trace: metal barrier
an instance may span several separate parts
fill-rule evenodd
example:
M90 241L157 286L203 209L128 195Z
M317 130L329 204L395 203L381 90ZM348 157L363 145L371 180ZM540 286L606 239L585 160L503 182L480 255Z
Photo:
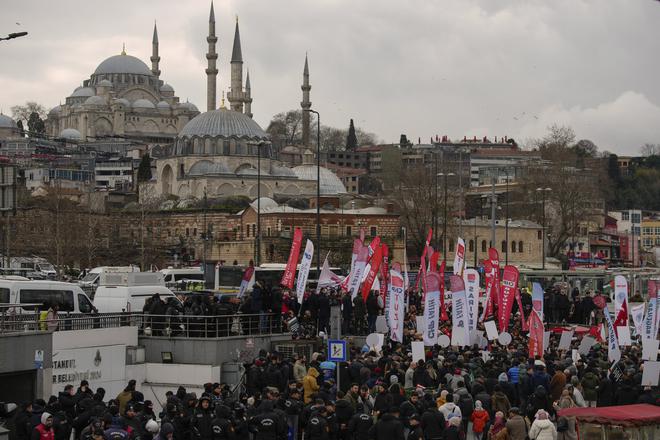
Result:
M139 313L89 314L71 314L59 313L57 319L57 327L54 331L111 328L130 326L137 326L141 336L215 338L235 336L246 336L280 334L289 333L280 316L271 313L257 314L241 314L210 316L176 315L155 315ZM19 314L10 313L10 310L3 310L0 314L0 334L23 332L48 331L46 322L39 319L39 313Z

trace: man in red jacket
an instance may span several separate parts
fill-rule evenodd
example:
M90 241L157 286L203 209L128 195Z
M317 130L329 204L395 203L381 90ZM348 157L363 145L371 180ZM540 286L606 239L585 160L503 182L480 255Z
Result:
M36 426L33 431L31 436L31 440L54 440L55 437L53 427L52 428L53 420L53 416L47 412L43 412L41 419L41 423Z

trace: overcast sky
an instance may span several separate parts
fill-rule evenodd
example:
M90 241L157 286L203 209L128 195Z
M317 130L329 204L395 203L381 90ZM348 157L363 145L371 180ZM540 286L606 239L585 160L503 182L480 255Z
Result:
M558 123L572 126L579 137L593 140L600 149L635 155L643 143L660 143L660 2L653 0L298 0L226 0L215 2L217 32L219 39L220 90L228 88L229 63L235 16L239 14L244 62L251 72L254 118L265 128L273 114L300 106L303 57L309 52L313 108L320 112L323 124L344 127L352 117L358 127L374 133L385 142L398 142L400 132L424 142L436 134L454 138L508 135L522 141L545 133L547 125ZM107 57L120 53L124 41L128 52L150 65L152 27L157 19L160 40L161 78L172 85L182 101L188 99L204 111L206 106L205 56L209 1L141 0L56 0L1 1L0 34L29 30L30 36L0 43L0 106L6 114L12 105L34 99L50 108L62 101Z

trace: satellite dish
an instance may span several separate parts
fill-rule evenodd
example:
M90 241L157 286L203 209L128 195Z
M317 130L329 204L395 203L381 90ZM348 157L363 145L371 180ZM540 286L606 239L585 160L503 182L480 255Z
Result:
M446 335L443 334L438 337L438 345L439 345L444 348L449 346L451 341L450 342L450 338Z
M512 341L512 337L509 333L505 332L501 332L498 337L498 341L501 345L505 346L509 345Z

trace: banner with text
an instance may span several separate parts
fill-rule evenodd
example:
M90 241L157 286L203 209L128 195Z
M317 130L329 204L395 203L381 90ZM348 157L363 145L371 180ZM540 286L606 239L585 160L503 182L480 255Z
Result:
M479 298L479 289L480 279L478 271L474 269L466 269L463 274L463 278L464 282L467 301L468 327L470 331L476 330L478 318Z
M314 250L314 245L312 241L308 239L306 245L301 262L297 280L296 288L296 292L299 304L302 304L310 268L312 263L313 256Z
M450 282L452 294L452 345L459 346L469 345L470 341L470 337L468 323L468 309L464 279L457 275L450 276Z
M456 249L453 266L453 271L454 275L462 276L465 256L465 243L463 239L459 237L457 241Z
M499 329L500 332L504 332L508 329L512 308L518 283L519 273L518 269L511 265L505 266L502 278L502 293L500 299L501 301L498 307Z
M293 287L298 260L303 237L303 231L299 228L295 228L292 244L287 264L280 283L283 286L292 289Z
M402 275L397 270L391 270L390 273L388 303L389 307L388 314L389 318L390 336L391 340L397 342L403 342L404 306L404 281Z
M434 346L437 342L439 323L440 288L441 280L439 274L435 272L428 272L426 275L426 279L425 283L428 290L424 303L424 328L423 337L425 346Z

